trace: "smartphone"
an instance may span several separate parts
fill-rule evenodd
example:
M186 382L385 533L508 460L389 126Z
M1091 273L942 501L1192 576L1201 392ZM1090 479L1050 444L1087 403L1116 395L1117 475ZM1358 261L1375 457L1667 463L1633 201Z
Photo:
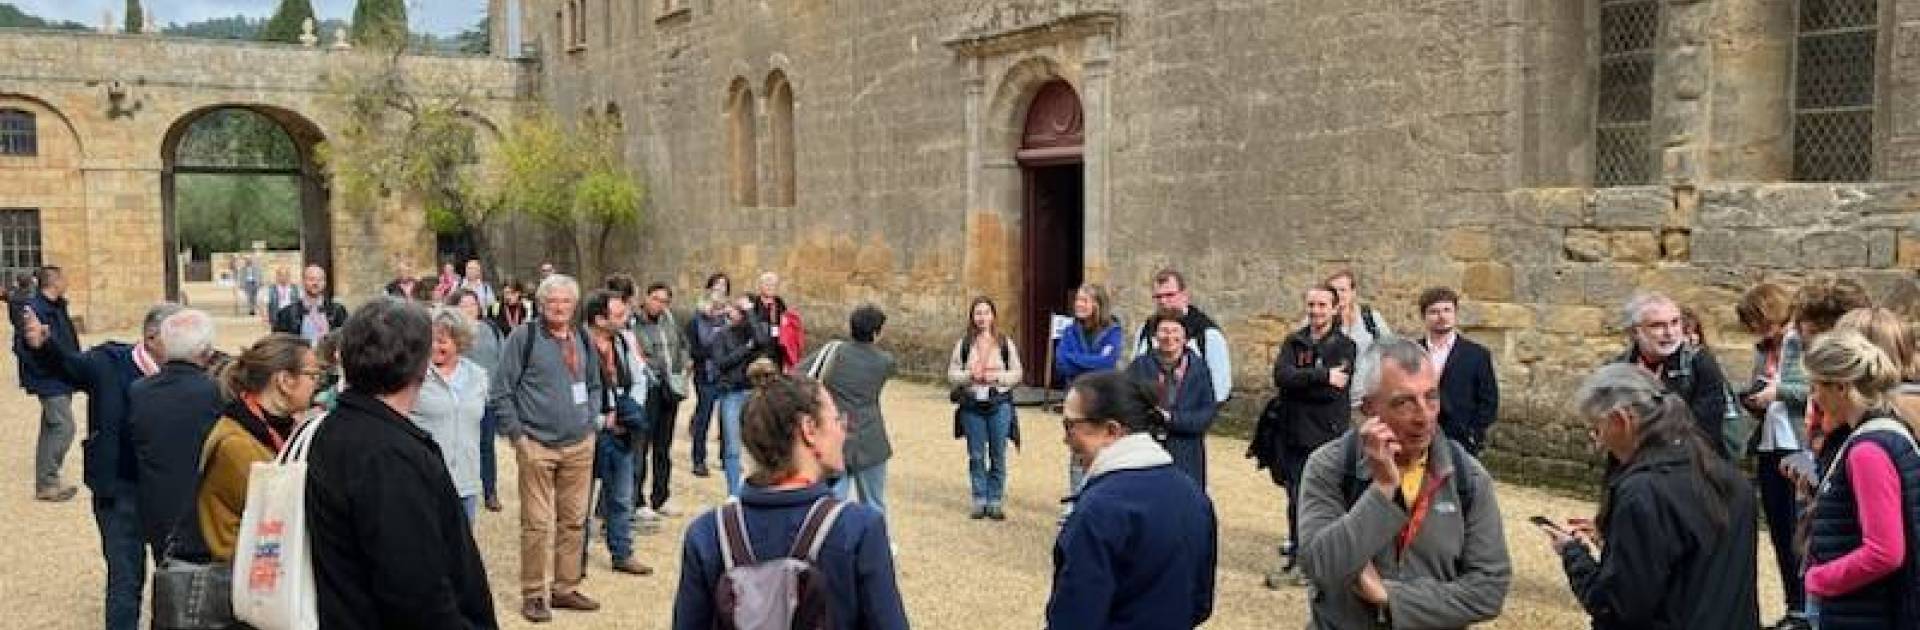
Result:
M1544 516L1536 515L1529 518L1529 522L1541 528L1563 536L1567 536L1572 537L1570 533L1550 519Z

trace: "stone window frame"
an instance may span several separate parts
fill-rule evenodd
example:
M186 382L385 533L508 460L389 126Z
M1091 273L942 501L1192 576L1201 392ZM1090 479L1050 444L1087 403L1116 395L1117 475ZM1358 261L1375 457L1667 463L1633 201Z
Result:
M752 84L744 77L737 76L730 82L723 105L724 137L728 143L723 154L728 162L721 172L727 173L727 197L734 207L754 207L759 204L758 103Z
M585 51L587 47L585 9L585 0L565 0L556 14L558 22L558 36L562 44L561 49L568 53L577 53Z
M761 199L764 205L772 207L792 207L797 205L797 158L795 96L791 80L782 69L774 69L767 77L765 89L768 147L768 180L765 192Z
M9 107L0 109L0 156L15 157L34 157L38 155L37 128L37 117L34 112L23 109Z
M1887 23L1893 13L1884 0L1863 0L1873 5L1872 15L1862 23L1807 29L1807 6L1818 4L1833 6L1862 0L1794 0L1790 44L1787 119L1785 123L1790 170L1787 179L1796 182L1872 182L1881 172L1880 153L1886 144L1887 108L1882 107L1890 58L1887 33L1892 32ZM1801 84L1804 46L1808 40L1840 38L1850 35L1864 36L1865 44L1861 49L1867 54L1866 93L1863 99L1840 105L1802 107L1802 98L1809 87ZM1852 139L1866 145L1864 153L1841 158L1856 161L1858 170L1837 171L1832 168L1821 169L1802 163L1812 149L1803 140L1807 131L1802 125L1818 116L1856 115L1867 128ZM1824 78L1835 74L1829 71L1818 74Z
M1664 0L1594 0L1596 20L1593 54L1592 169L1592 187L1600 188L1654 184L1659 176L1655 128L1656 90L1655 76L1666 12ZM1623 106L1609 107L1609 97L1620 98L1607 88L1610 65L1618 72L1635 72L1640 82L1629 97L1646 102L1631 105L1642 114L1629 120L1610 120L1609 109L1618 109ZM1630 24L1609 25L1609 9L1619 15L1635 8L1652 9L1651 23L1640 37L1645 39L1642 46L1610 50L1610 43L1634 34L1613 32L1610 28L1626 29ZM1639 173L1621 170L1629 167L1621 164L1609 169L1610 162L1628 159L1632 156L1614 156L1613 151L1626 152L1624 148L1610 151L1608 137L1615 136L1613 142L1630 142L1637 133L1640 152Z
M29 273L39 268L43 263L44 250L42 238L40 209L35 208L0 208L0 278L9 281L22 273Z

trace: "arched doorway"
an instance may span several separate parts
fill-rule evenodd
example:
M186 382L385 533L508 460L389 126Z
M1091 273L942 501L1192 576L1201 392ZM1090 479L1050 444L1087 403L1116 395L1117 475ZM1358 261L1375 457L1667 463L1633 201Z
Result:
M1054 313L1070 313L1071 293L1082 281L1084 268L1083 161L1084 127L1080 99L1071 84L1057 79L1041 86L1028 105L1017 159L1023 173L1023 212L1021 346L1028 384L1040 385L1048 372Z
M314 147L324 138L316 125L298 114L274 107L246 105L218 105L195 110L180 118L169 129L162 143L162 192L166 298L176 301L182 300L183 253L188 253L186 265L205 263L211 267L213 250L253 250L264 244L270 249L298 249L299 261L286 265L297 283L301 264L317 264L332 273L329 194L323 173L314 156ZM260 283L271 283L273 267L262 266ZM211 269L209 276L217 278L221 270Z

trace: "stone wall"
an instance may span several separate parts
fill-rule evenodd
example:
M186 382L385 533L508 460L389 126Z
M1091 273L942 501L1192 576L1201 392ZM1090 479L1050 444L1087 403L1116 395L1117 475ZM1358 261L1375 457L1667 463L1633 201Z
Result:
M714 269L732 273L737 289L762 268L781 271L816 335L841 333L847 308L870 299L890 310L888 341L920 372L936 371L974 293L999 297L1004 313L1020 306L1021 173L1012 155L1027 97L1045 80L1067 80L1081 96L1086 120L1086 276L1107 281L1130 323L1146 314L1149 275L1166 265L1189 272L1197 302L1224 325L1234 345L1236 391L1228 425L1241 427L1267 395L1275 345L1300 319L1300 290L1337 267L1357 270L1363 295L1401 331L1418 330L1412 299L1427 285L1461 288L1466 332L1494 348L1505 395L1494 463L1523 477L1577 478L1588 473L1592 447L1564 410L1574 380L1623 347L1618 308L1637 289L1659 289L1704 309L1729 372L1744 374L1749 352L1731 314L1739 292L1762 277L1792 282L1812 271L1854 274L1883 294L1907 291L1920 260L1912 181L1919 137L1920 0L1886 0L1876 184L1785 184L1793 19L1785 4L1763 0L1665 0L1654 91L1653 186L1591 190L1594 3L1470 0L1445 2L1216 0L1172 3L1137 0L909 2L874 0L836 3L685 2L675 11L592 1L583 47L558 47L558 2L534 2L531 35L542 52L541 97L564 114L622 112L632 166L652 192L643 227L623 236L622 267L692 287ZM727 90L742 82L756 91L760 155L768 154L765 87L776 71L794 86L799 200L792 208L733 203L729 195Z

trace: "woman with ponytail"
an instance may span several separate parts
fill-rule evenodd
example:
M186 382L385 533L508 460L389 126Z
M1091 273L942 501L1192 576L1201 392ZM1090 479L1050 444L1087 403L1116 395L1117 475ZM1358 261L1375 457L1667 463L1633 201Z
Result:
M1055 543L1053 587L1047 610L1047 626L1053 628L1193 628L1210 618L1215 591L1217 524L1213 505L1194 479L1174 466L1174 459L1161 444L1171 429L1154 386L1114 370L1082 375L1071 385L1063 409L1064 442L1088 473Z
M1583 382L1575 397L1575 410L1588 422L1593 440L1620 465L1608 482L1594 530L1575 533L1543 525L1560 557L1573 593L1591 617L1594 629L1712 629L1745 630L1758 627L1756 499L1738 470L1721 457L1695 422L1684 398L1668 392L1660 379L1636 364L1615 363L1603 366ZM1588 547L1603 545L1597 563Z
M1920 545L1920 469L1920 449L1916 449L1913 430L1891 410L1891 394L1902 379L1901 365L1866 337L1852 330L1838 330L1817 339L1803 359L1811 383L1810 397L1825 413L1821 429L1828 437L1820 456L1819 479L1808 526L1805 582L1809 612L1816 628L1835 630L1920 627L1920 563L1916 563L1916 545Z
M735 499L696 518L687 528L672 626L679 630L698 630L749 625L729 616L746 608L724 606L715 592L727 570L782 558L796 549L796 541L819 510L818 552L810 561L826 588L824 613L808 605L816 603L803 594L792 626L840 629L904 630L908 624L897 585L887 529L880 513L868 505L838 502L831 491L831 481L845 472L846 419L824 387L806 376L783 374L771 361L752 364L746 375L752 386L740 425L741 440L754 467ZM733 541L751 552L752 560L723 553L723 540L717 524L737 520L742 535Z
M257 342L222 367L216 378L226 402L222 413L207 436L202 451L204 469L195 504L200 534L213 561L231 562L246 501L251 465L273 460L283 448L303 414L309 410L321 372L313 351L304 339L290 334L272 333Z

